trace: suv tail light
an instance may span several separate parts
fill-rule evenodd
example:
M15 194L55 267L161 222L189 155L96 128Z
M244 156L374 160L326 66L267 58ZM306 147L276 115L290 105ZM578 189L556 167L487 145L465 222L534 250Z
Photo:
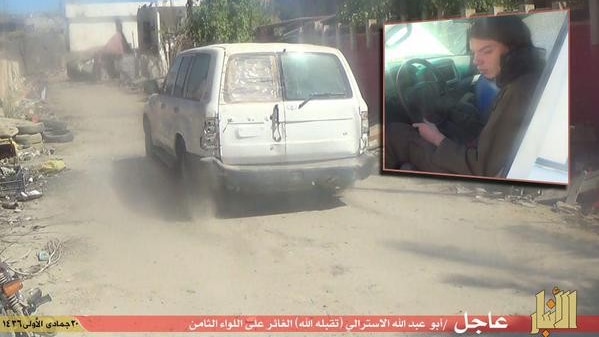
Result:
M212 151L213 155L218 156L219 154L219 126L218 119L214 117L207 117L205 121L204 126L203 135L201 139L201 147L205 150Z
M359 151L361 155L362 154L368 149L369 143L370 130L369 126L368 111L361 111L360 113L361 125L361 134Z

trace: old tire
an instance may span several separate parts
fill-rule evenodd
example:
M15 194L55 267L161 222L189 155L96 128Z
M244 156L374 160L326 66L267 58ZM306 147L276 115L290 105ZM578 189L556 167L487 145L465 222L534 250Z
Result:
M43 139L48 143L65 143L70 142L74 140L74 136L71 131L67 130L62 130L64 131L47 131L43 133Z
M143 122L144 134L145 155L149 158L155 158L155 146L154 148L151 132L151 128L149 122L147 118L144 118Z
M21 135L33 135L41 133L44 131L44 124L42 123L35 123L31 122L33 123L28 123L18 124L16 127L18 128L20 136Z
M175 178L177 182L179 192L182 199L180 205L182 214L189 220L195 220L205 218L212 214L212 207L208 189L209 173L204 164L202 164L198 157L191 153L187 152L183 141L181 139L177 147L177 162L175 166Z
M28 135L30 134L21 135L19 134L14 137L15 142L16 142L21 145L29 146L30 145L34 145L42 143L43 139L42 135L39 133L35 134Z
M68 128L67 123L59 120L42 120L41 122L43 123L46 131L66 131Z
M0 126L0 138L11 138L15 136L19 133L19 131L16 127L10 126Z

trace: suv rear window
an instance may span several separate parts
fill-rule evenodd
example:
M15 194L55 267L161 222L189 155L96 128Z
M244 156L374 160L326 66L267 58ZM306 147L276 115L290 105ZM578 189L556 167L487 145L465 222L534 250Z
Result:
M244 102L270 102L280 100L279 84L277 80L278 77L276 57L274 54L270 55L264 54L245 54L231 56L228 62L225 83L223 92L224 100L229 103Z
M283 73L284 95L286 100L304 100L310 97L317 96L324 96L332 98L347 98L352 96L351 89L344 69L337 56L333 54L318 53L288 52L281 54L281 61Z

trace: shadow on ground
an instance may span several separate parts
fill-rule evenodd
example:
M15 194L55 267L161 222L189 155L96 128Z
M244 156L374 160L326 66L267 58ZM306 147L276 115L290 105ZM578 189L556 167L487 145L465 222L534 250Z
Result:
M333 209L346 205L338 197L330 194L313 191L303 191L301 192L296 192L265 194L249 194L232 195L227 201L227 205L221 208L217 215L220 218L236 218L262 216L310 211L320 211Z
M534 265L534 257L515 259L510 258L501 254L447 245L401 241L388 241L384 244L393 249L447 262L460 264L466 267L481 268L475 275L458 267L452 272L440 276L440 281L458 287L467 287L503 290L510 290L524 294L530 294L532 304L535 294L544 289L548 291L557 286L564 286L564 283L574 284L576 288L567 290L576 290L578 295L578 310L580 315L599 315L599 273L588 273L599 258L599 253L591 242L584 242L571 238L555 239L549 234L539 229L530 228L525 226L507 230L514 231L514 235L523 236L529 240L540 242L554 248L556 252L563 252L566 262L568 254L572 254L572 259L581 258L588 260L588 269L577 273L570 268L549 270Z
M190 211L190 201L172 173L168 168L160 163L144 157L137 157L119 160L114 163L113 178L112 182L117 194L123 203L133 211L151 217L157 217L167 221L189 221L198 216L197 211ZM226 200L225 207L215 207L209 192L203 192L192 201L208 215L215 215L219 218L238 218L331 209L346 206L338 197L322 193L311 192L295 193L283 193L266 195L260 194L229 195Z

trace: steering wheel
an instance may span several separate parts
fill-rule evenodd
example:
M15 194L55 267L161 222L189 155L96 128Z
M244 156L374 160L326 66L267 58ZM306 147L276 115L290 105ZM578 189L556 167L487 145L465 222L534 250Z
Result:
M419 58L413 58L403 63L399 69L396 76L396 85L398 92L399 101L401 106L408 116L412 123L422 122L425 118L428 122L439 123L443 120L440 113L442 108L442 98L446 91L446 83L442 79L436 68L429 61ZM431 76L424 76L432 79L417 80L415 84L407 85L405 79L410 77L410 70L415 69L415 63L424 67L423 72Z

